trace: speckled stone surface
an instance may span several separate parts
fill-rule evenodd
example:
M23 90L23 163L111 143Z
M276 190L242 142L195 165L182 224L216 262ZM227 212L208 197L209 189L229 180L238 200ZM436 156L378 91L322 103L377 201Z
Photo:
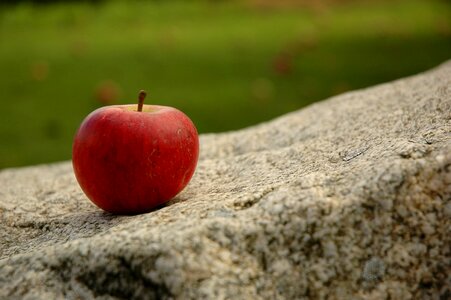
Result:
M451 61L429 72L383 85L338 96L262 124L236 132L201 136L201 156L196 173L188 187L167 206L148 214L133 216L115 216L101 212L87 200L75 181L70 162L0 171L0 299L327 299L450 299L451 191Z

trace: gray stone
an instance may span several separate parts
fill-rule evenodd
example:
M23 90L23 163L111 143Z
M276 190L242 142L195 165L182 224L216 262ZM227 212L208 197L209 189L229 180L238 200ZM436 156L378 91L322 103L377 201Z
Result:
M165 207L147 214L132 216L116 216L102 212L88 201L76 183L70 162L0 171L0 298L25 299L132 299L434 299L450 297L451 191L451 61L433 70L413 77L334 97L266 123L235 132L202 135L200 160L196 173L188 187Z

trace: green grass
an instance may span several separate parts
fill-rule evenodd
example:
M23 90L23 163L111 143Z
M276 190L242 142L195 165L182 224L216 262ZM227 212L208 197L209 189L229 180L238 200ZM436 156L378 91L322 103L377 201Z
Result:
M305 8L285 8L264 10L236 3L211 4L200 2L108 2L98 5L78 3L37 6L26 4L10 7L0 7L0 168L70 159L73 134L84 117L91 111L103 105L96 98L96 89L103 81L111 81L121 92L114 103L134 103L139 89L148 89L150 96L146 102L174 106L186 112L194 121L200 132L214 132L238 129L269 119L338 93L372 85L423 71L451 57L451 7L443 1L398 0L339 5L320 10ZM276 72L275 61L285 59L292 71L287 73Z

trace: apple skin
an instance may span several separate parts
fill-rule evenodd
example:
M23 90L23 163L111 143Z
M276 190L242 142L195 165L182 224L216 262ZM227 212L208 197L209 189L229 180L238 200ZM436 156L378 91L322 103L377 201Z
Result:
M74 172L78 182L84 192L91 201L103 210L116 214L134 214L145 213L168 201L180 192L189 182L195 170L199 152L199 142L197 130L191 120L183 113L175 108L155 105L144 105L142 112L136 111L136 105L116 105L103 107L94 111L86 117L80 126L74 138L72 159Z

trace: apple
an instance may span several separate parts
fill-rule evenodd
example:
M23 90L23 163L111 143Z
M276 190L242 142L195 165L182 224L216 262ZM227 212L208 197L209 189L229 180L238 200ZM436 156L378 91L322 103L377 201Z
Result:
M74 172L77 180L83 191L92 202L105 211L117 214L136 214L148 212L173 198L188 184L195 170L198 158L199 148L198 133L192 121L183 113L175 108L156 105L144 105L146 91L140 91L138 105L113 105L100 108L89 114L82 122L74 138L72 159Z

